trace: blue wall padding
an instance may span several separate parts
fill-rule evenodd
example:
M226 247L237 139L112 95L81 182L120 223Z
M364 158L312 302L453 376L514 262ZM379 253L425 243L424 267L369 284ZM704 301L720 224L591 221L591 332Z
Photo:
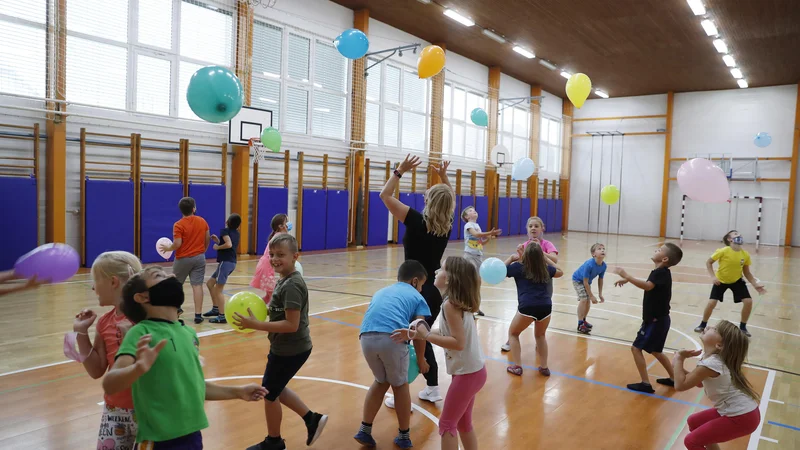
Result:
M510 236L510 199L506 197L500 197L498 203L498 228L503 231L503 236Z
M509 227L511 235L520 235L520 228L521 206L522 200L519 198L511 198L510 201L510 227ZM523 226L522 233L526 233Z
M488 197L484 196L475 196L475 208L478 215L478 223L483 231L489 231L488 228L489 211L488 210Z
M349 216L349 191L345 190L328 190L327 195L327 211L325 237L325 249L339 249L347 247L347 236Z
M261 255L266 250L267 240L272 231L271 226L271 222L274 215L279 214L287 214L288 210L288 188L276 187L258 187L258 226L256 236L256 254Z
M550 231L550 228L548 216L549 209L548 208L548 200L539 198L538 201L538 216L542 221L545 225L546 231Z
M0 254L0 270L6 270L11 269L18 258L37 247L38 241L37 204L36 200L37 184L36 179L32 178L12 177L0 177L0 193L3 199L3 219L0 223L0 232L5 242L4 247Z
M531 202L529 198L521 198L520 201L520 235L527 235L527 223L528 219L532 216L532 212L530 208Z
M134 243L135 239L134 230L134 181L91 180L87 178L85 196L85 245L86 265L90 267L98 255L106 251L119 250L134 253ZM154 250L155 246L155 240L152 244ZM172 238L171 232L167 237ZM176 203L173 208L178 209Z
M424 194L422 193L415 193L413 194L414 198L414 203L413 207L418 211L419 211L421 214L424 209L425 205Z
M563 200L558 198L555 202L555 221L554 219L555 226L553 231L563 231Z
M548 231L556 231L556 199L548 199L548 220L546 226Z
M141 262L146 263L161 262L165 260L156 252L156 241L162 237L173 239L173 226L175 222L181 219L182 215L178 207L179 202L183 196L183 185L179 183L162 183L141 181L140 223ZM173 254L170 260L175 259Z
M327 208L326 191L321 189L303 189L302 240L302 251L325 250L325 235L327 212Z
M210 233L220 236L221 229L226 226L226 197L227 195L226 186L220 184L218 185L194 184L189 184L189 196L195 199L197 207L197 215L204 218L209 226ZM212 240L206 252L206 258L216 258L217 253L213 248L214 243Z
M421 214L423 210L417 210L416 205L416 199L414 193L405 193L401 192L399 195L399 200L404 204L416 210ZM396 220L398 224L398 234L397 243L402 243L405 232L405 225L400 221L393 218L392 220Z
M389 216L388 210L381 199L379 192L369 192L368 230L367 243L368 246L386 245L389 240L388 234Z

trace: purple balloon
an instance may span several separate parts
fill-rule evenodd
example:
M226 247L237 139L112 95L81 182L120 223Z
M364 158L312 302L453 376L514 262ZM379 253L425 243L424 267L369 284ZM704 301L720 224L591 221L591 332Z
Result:
M683 193L693 200L709 203L718 203L727 202L730 197L730 190L728 180L721 168L708 160L700 158L696 158L682 164L677 173L677 179L679 186Z
M15 274L20 277L29 279L35 276L41 281L46 281L54 283L64 281L72 277L78 271L80 264L80 257L75 249L68 245L59 243L50 243L38 247L22 256L15 262Z

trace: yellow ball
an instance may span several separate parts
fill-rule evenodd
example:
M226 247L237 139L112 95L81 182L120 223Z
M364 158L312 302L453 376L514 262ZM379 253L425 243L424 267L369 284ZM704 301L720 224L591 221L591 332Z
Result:
M256 331L252 329L241 330L233 324L236 317L234 313L238 313L245 317L249 317L248 307L257 320L264 321L268 318L267 306L261 297L254 292L246 291L235 293L226 303L225 308L225 316L228 323L237 331L243 333L250 333Z

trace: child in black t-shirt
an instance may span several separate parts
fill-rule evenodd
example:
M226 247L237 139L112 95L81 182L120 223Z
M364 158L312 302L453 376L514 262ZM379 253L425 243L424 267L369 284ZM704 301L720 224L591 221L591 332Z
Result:
M657 359L669 374L669 378L660 378L656 380L661 385L674 386L673 369L670 359L662 353L670 327L671 322L669 317L672 281L671 273L669 268L678 264L682 258L682 250L674 244L667 243L657 249L651 259L656 264L646 281L630 276L623 268L616 268L612 271L621 277L615 284L618 288L629 282L639 288L644 290L643 301L643 322L631 349L638 370L641 377L641 382L626 385L628 389L641 392L650 393L655 392L650 383L643 351L650 353Z
M235 269L237 262L237 250L240 238L239 229L242 220L239 214L233 213L228 218L226 222L226 227L221 230L219 237L212 235L211 238L215 243L213 247L217 252L218 267L206 283L212 299L213 306L211 310L202 315L206 317L215 317L208 322L222 324L227 323L224 311L225 299L223 294L223 290L227 280L230 275Z

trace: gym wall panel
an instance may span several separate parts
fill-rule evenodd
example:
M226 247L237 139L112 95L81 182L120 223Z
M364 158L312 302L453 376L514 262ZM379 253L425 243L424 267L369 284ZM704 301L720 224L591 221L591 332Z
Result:
M368 230L367 243L368 246L373 246L386 245L389 240L388 234L389 214L388 210L381 199L379 192L369 192Z
M347 247L348 210L349 206L348 201L349 190L328 190L327 195L325 241L325 249L339 249Z
M502 236L511 236L510 225L510 199L506 197L500 197L498 203L498 228L503 231Z
M6 270L11 269L18 258L37 247L38 241L37 205L36 198L37 183L35 178L9 177L0 177L0 193L3 199L4 220L0 221L0 232L6 242L3 250L0 254L0 270Z
M546 230L549 231L550 228L549 223L549 215L548 204L549 200L541 198L537 200L538 216L544 224Z
M489 216L488 209L488 197L484 196L475 196L475 209L478 214L478 218L477 222L483 231L488 231L488 220Z
M177 205L183 196L183 185L178 183L162 183L141 181L140 221L141 259L143 263L164 262L163 258L156 252L156 241L162 237L173 239L173 226L175 222L181 219L182 215ZM169 260L175 260L173 255Z
M421 213L422 213L422 209L417 209L416 204L416 199L414 193L406 193L400 192L399 197L400 201L405 204ZM398 226L398 238L397 243L402 243L405 232L405 225L401 222L397 220Z
M256 234L256 251L259 255L266 251L267 240L272 231L271 226L271 222L274 215L279 214L287 214L288 210L288 188L278 187L258 187L258 228Z
M510 224L509 228L510 232L510 235L519 235L521 227L520 228L521 207L522 199L518 198L510 198ZM525 233L524 226L522 232Z
M563 228L563 200L557 199L555 202L555 217L554 221L555 225L553 231L560 232Z
M226 227L226 201L227 193L225 185L220 185L194 184L190 183L189 188L189 196L195 199L197 207L197 215L204 218L209 226L210 233L219 236L222 228ZM213 240L206 251L206 258L216 258L217 253L213 248Z
M327 192L322 189L303 189L302 239L302 250L306 251L321 250L325 249L325 235L326 223L324 219L327 218Z
M93 180L87 177L85 196L85 243L86 265L90 267L98 255L106 251L119 250L134 253L134 223L135 197L133 181ZM172 239L171 231L167 236ZM177 202L173 207L177 210ZM155 248L155 240L151 246Z
M414 208L421 213L424 209L425 205L424 194L422 193L415 193L413 194L414 198Z
M556 231L556 201L558 200L552 199L547 199L547 214L546 231Z

